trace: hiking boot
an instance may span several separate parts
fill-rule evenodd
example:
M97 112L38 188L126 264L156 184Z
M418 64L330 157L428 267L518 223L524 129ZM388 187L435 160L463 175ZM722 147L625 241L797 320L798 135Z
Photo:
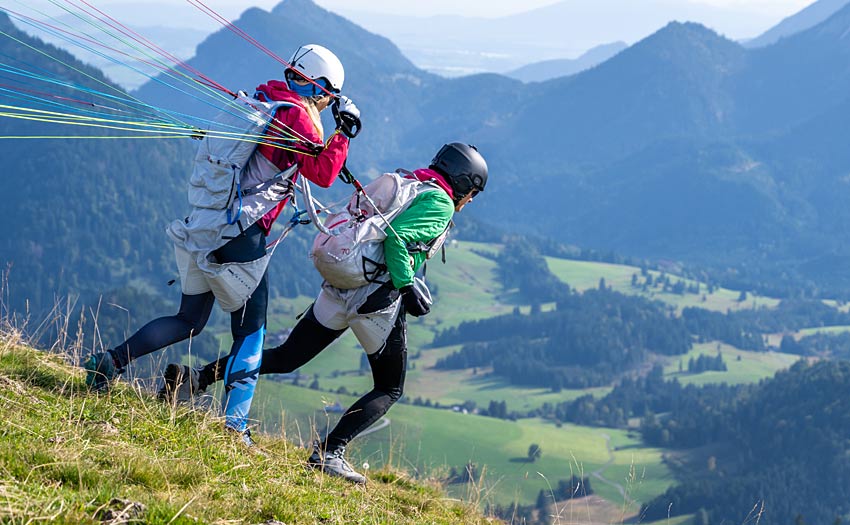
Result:
M321 445L315 441L313 452L309 458L308 463L311 467L316 468L327 474L345 479L356 484L366 484L366 477L354 470L344 458L344 446L333 451L323 450Z
M163 384L158 393L159 398L171 402L192 400L194 396L204 391L200 384L200 375L199 371L188 366L173 363L168 365L163 373Z
M86 384L90 390L97 392L109 389L111 382L124 370L116 367L111 352L107 352L95 353L91 354L83 363L83 367L86 371Z

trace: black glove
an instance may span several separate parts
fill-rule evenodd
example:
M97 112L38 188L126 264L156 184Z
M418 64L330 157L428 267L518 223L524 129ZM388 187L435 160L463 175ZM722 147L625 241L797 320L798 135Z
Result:
M399 289L406 312L415 317L418 317L426 315L430 312L430 306L412 284Z
M360 112L354 103L348 97L342 96L337 97L332 106L332 112L338 130L350 139L356 137L359 133L361 129Z

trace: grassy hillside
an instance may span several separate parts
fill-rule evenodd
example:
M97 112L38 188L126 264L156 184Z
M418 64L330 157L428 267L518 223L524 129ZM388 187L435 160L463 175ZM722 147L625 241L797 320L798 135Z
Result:
M81 371L67 367L61 358L38 352L21 345L13 336L3 335L0 343L0 521L6 523L123 523L132 522L158 524L205 523L259 523L274 519L287 523L412 523L477 524L490 522L472 507L445 496L432 482L411 482L407 476L388 469L372 471L365 489L305 469L306 452L283 439L263 436L259 449L251 452L222 430L221 421L204 413L165 405L139 389L123 383L107 396L86 393Z

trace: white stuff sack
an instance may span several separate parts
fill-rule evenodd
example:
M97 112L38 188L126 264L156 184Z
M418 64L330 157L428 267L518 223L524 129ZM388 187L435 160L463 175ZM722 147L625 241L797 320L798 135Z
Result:
M254 292L265 273L272 254L267 254L259 259L248 262L234 262L221 264L209 262L203 270L205 278L219 305L226 313L234 312L243 307Z

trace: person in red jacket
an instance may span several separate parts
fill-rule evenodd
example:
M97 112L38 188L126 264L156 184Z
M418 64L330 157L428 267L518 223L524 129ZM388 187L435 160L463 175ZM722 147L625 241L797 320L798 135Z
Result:
M285 73L285 81L272 80L258 87L255 97L260 100L291 102L277 111L264 143L257 147L241 176L243 180L270 162L282 172L296 165L300 174L321 187L330 187L343 167L348 151L349 140L359 132L359 111L350 98L339 96L344 80L344 69L338 58L330 51L319 45L304 45L295 52ZM94 391L107 388L132 360L201 333L208 320L216 297L207 279L194 260L187 256L182 257L178 248L178 266L180 270L182 294L179 313L151 321L122 343L103 352L93 354L83 363L87 373L86 382ZM247 426L247 417L259 371L265 330L268 295L267 275L264 271L256 287L242 307L230 313L233 341L226 371L224 408L227 428L241 433L246 444L252 444ZM217 263L246 263L259 260L266 255L266 236L289 199L284 199L253 224L239 224L241 233L210 252ZM288 135L298 137L301 141L322 145L324 135L319 113L333 103L337 130L317 154L296 152L273 145L276 141L288 145Z

